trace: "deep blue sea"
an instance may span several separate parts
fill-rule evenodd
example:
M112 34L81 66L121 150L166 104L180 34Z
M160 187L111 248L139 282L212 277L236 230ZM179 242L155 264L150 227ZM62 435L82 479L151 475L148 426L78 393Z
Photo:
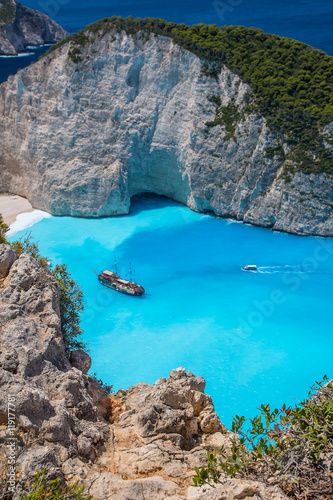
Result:
M39 56L43 54L50 46L44 46L42 47L38 47L26 49L24 53L23 53L18 56L0 56L0 83L6 81L9 75L15 75L19 69L21 69L38 60Z
M306 396L309 385L326 374L332 378L332 351L333 239L292 236L195 213L172 201L159 198L142 198L134 201L130 216L94 220L63 217L52 217L34 224L30 229L43 254L49 256L53 264L65 262L83 290L86 304L83 320L84 338L89 344L93 362L92 371L119 390L141 381L153 383L160 377L167 377L171 369L181 366L207 379L206 393L213 395L215 407L223 422L229 426L234 414L254 415L259 404L269 402L273 405L292 404ZM134 279L146 289L147 295L143 297L130 297L105 288L99 283L93 270L113 269L114 254L117 258L119 275L126 276L130 263L135 272ZM240 269L244 264L257 264L259 272L245 272ZM25 233L19 232L14 239Z
M221 25L238 25L251 26L262 29L267 32L289 37L302 41L333 55L333 0L270 0L214 0L210 1L204 0L170 0L166 2L159 0L143 0L139 2L132 0L24 0L22 4L38 10L52 17L70 33L74 32L97 20L115 15L141 17L158 17L171 21L188 24L205 23ZM38 59L36 55L26 57L7 59L0 59L0 83L6 80L8 75Z
M253 26L272 33L297 39L321 49L333 55L333 39L332 35L333 17L333 0L270 0L211 0L170 0L166 2L159 0L143 0L139 2L131 0L25 0L24 4L28 6L39 10L55 18L57 22L70 32L76 31L99 19L115 15L141 17L159 17L166 20L188 24L204 23L222 25L236 25Z

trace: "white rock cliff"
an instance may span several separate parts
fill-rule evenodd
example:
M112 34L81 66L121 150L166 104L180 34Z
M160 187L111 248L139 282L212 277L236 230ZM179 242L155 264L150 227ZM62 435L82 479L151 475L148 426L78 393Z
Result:
M28 46L36 46L58 42L69 34L48 16L37 11L26 7L14 0L0 0L0 54L9 55L16 55L21 52Z
M73 62L67 53L74 47L66 44L38 62L23 70L0 86L1 145L0 156L0 189L26 196L34 207L46 210L56 215L64 215L98 217L128 213L132 196L140 193L151 192L173 198L200 212L207 212L278 230L302 234L333 235L333 184L331 176L296 173L287 184L282 176L283 164L279 157L267 158L264 150L275 143L263 117L245 113L236 125L234 137L230 138L222 124L207 130L206 122L215 119L215 107L207 98L211 95L220 96L224 105L233 101L242 113L249 87L225 67L217 79L202 73L202 61L195 55L179 47L170 39L162 36L111 32L85 45L81 48L80 62Z

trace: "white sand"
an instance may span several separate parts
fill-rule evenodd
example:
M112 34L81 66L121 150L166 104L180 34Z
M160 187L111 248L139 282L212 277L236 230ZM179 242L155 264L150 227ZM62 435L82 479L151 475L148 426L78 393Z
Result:
M11 237L16 233L23 230L27 229L43 219L53 217L49 213L41 210L34 210L31 212L25 212L17 215L16 221L11 224L9 230L6 234L7 237Z
M0 195L0 212L2 215L5 223L9 225L13 223L16 219L17 215L27 212L32 212L33 209L29 201L24 198L17 195Z
M9 237L13 236L16 232L21 231L30 227L34 224L45 218L51 217L50 213L40 210L34 210L30 203L24 198L17 195L0 195L0 211L6 224L10 226L9 231L5 234Z

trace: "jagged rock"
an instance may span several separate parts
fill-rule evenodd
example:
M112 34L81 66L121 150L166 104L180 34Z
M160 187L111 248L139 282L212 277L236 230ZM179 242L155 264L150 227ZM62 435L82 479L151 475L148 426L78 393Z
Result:
M50 471L52 469L58 472L59 470L60 463L59 459L56 455L55 450L50 447L43 445L45 446L38 446L34 447L26 453L19 457L18 464L23 478L29 478L39 470L46 468Z
M217 499L234 500L282 500L280 493L259 483L228 480L215 490L205 493L201 490L189 487L196 467L200 467L206 461L207 449L224 446L228 449L230 435L215 412L211 397L204 393L205 381L182 367L172 371L167 379L162 377L153 385L140 383L109 397L101 388L97 382L70 364L66 357L60 329L59 285L31 256L23 254L12 265L0 291L0 441L4 452L0 454L1 468L6 471L8 449L4 445L8 439L7 416L7 394L14 396L19 434L17 467L18 487L12 500L17 500L27 492L36 471L46 469L50 479L59 478L61 482L80 480L93 497L105 500L209 500ZM7 484L1 483L0 496ZM80 352L79 360L88 359Z
M72 351L70 355L70 361L72 365L73 366L81 371L86 375L91 367L92 361L90 355L85 352L81 349L77 349L79 350Z
M167 37L112 30L102 35L87 33L91 41L79 47L81 61L74 62L70 55L73 45L65 44L50 55L24 69L0 86L0 132L2 143L0 190L21 193L35 206L56 215L100 217L128 213L132 195L150 192L170 197L199 212L206 212L277 230L302 234L333 235L332 176L327 174L309 175L298 171L291 175L289 184L282 174L284 167L283 160L277 156L267 158L266 149L275 145L275 137L268 128L265 118L254 112L244 112L251 88L225 66L217 78L202 73L202 60ZM215 106L207 98L212 95L220 98L223 106L236 105L242 119L235 123L234 137L230 137L225 125L211 127L208 134L206 123L215 119Z
M288 497L283 494L277 487L267 487L258 482L234 479L235 480L225 479L223 484L218 484L215 488L210 486L200 487L191 487L188 489L187 500L287 500Z
M221 424L217 415L213 413L208 413L210 414L205 415L201 421L200 424L201 429L204 434L213 434L217 432L220 432L221 428Z
M37 46L57 42L69 34L49 17L37 11L26 7L14 0L0 0L0 54L11 55L17 55L18 52L22 52L29 45Z
M15 260L15 253L9 245L4 244L0 244L0 279L2 279L6 277L8 273L10 268L14 262Z
M23 254L12 265L0 291L0 424L5 424L7 417L7 393L15 398L15 409L23 438L19 464L24 479L49 462L51 468L61 464L64 458L68 458L66 450L71 454L86 456L88 451L78 444L78 436L90 440L95 458L98 454L97 448L101 446L108 434L105 421L97 419L97 415L104 412L104 408L99 411L89 391L89 378L70 364L66 357L60 327L59 296L59 285L49 273L42 268L31 256ZM61 476L61 468L56 473ZM92 425L92 421L96 421L96 425ZM99 389L95 388L96 395Z
M160 477L155 477L143 479L139 479L134 481L127 481L113 474L101 474L94 482L92 486L88 489L89 493L95 498L101 498L105 500L162 500L166 500L172 498L179 491L179 487L174 483L170 481L167 481Z

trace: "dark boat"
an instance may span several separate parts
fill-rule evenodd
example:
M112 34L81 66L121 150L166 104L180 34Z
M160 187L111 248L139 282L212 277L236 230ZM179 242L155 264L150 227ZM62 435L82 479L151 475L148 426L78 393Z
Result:
M257 266L255 265L247 265L243 267L242 266L242 270L247 271L257 271Z
M121 279L117 273L110 271L106 270L99 274L94 270L98 277L99 282L105 286L115 290L121 293L134 296L141 296L145 294L145 291L143 287L135 283L131 280L127 280ZM117 264L115 259L115 270L117 271ZM132 272L130 268L130 274L132 277Z

